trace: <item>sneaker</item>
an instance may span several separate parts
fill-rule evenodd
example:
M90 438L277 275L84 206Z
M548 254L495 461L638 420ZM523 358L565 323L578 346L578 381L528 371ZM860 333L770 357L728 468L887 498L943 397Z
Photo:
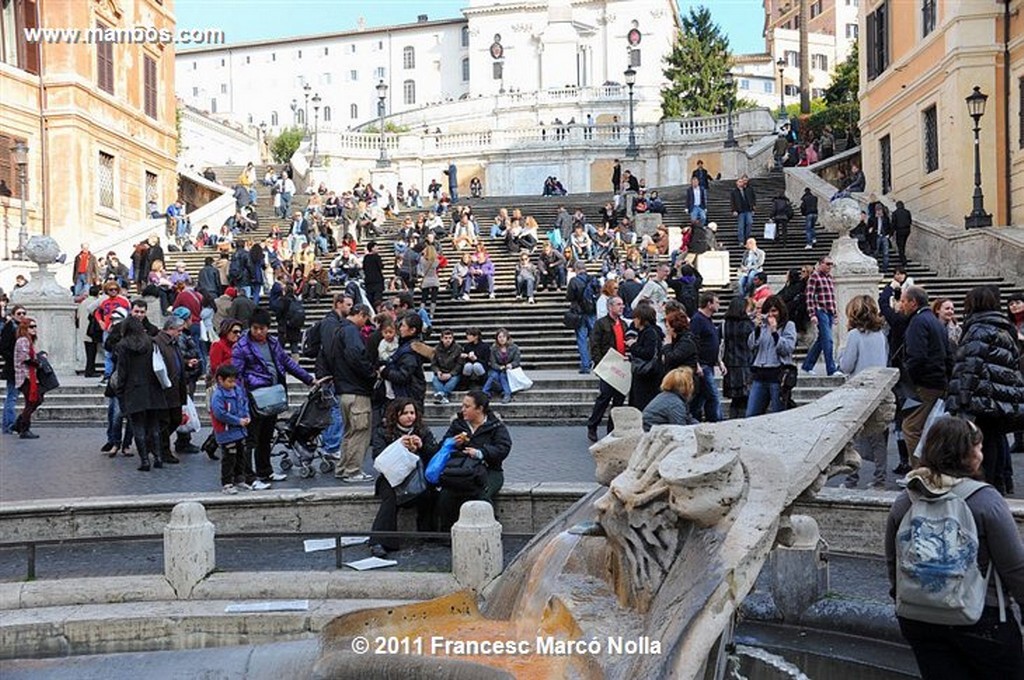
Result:
M587 436L589 441L595 444L599 439L598 435L597 428L588 428Z
M440 404L445 405L450 404L450 399L449 401L448 397L442 395L439 402Z
M239 493L238 489L232 484L225 484L222 488L222 493L231 495L235 495Z
M842 378L846 376L843 372L836 370L838 371L833 372L830 377L838 377Z
M176 464L180 463L180 459L179 459L172 453L168 452L166 455L162 456L162 462L170 464Z
M39 435L35 434L30 430L24 430L19 434L20 439L38 439Z
M242 491L252 491L253 487L249 484L244 482L240 482L233 485L237 490Z
M507 404L511 403L512 399L512 395L507 395L503 397L501 401L502 404Z
M490 293L488 297L490 298L488 299L495 299L496 296L495 293Z
M906 477L902 477L898 479L897 478L896 483L897 487L901 488L902 489L907 487L908 485L908 481Z
M109 378L105 377L99 381L98 385L101 387L106 387L108 384L108 379Z
M438 393L439 394L435 394L433 400L435 404L439 404L444 403L444 398L442 394Z
M252 483L251 488L254 490L267 490L272 488L272 483L261 480L257 480Z
M470 301L470 296L467 294L463 294L459 299L458 297L459 300L464 301Z
M278 482L287 480L287 475L283 473L273 473L268 477L269 481L276 481Z
M801 367L800 371L802 375L809 376L816 376L816 375L813 370L809 370L802 368Z
M534 297L530 297L528 300L528 304L535 304L535 299Z
M813 249L813 245L809 244L806 244L804 248L805 250L809 250Z
M520 295L516 295L515 297L515 301L517 301L517 302L522 300L522 296Z
M374 476L361 472L353 475L344 476L340 478L343 483L356 484L362 484L374 481Z

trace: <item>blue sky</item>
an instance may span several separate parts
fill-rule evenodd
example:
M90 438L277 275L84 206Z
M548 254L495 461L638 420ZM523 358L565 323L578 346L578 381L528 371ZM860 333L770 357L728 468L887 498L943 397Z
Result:
M368 26L414 22L419 14L427 14L432 19L455 18L460 16L460 9L468 5L467 0L175 0L178 29L219 28L225 30L228 44L253 40L281 38L297 35L333 32L355 28L358 17L364 17ZM735 53L760 52L764 50L762 0L676 0L682 11L687 13L691 6L704 5L710 7L713 18L729 36L732 49Z

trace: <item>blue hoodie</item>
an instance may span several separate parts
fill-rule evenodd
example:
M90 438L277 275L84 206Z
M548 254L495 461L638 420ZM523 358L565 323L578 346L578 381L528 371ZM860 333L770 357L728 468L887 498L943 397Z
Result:
M234 390L227 390L219 384L213 390L210 408L212 416L212 423L216 441L220 444L226 444L245 439L247 435L247 428L240 424L241 419L249 417L249 408L248 399L242 387L236 384Z

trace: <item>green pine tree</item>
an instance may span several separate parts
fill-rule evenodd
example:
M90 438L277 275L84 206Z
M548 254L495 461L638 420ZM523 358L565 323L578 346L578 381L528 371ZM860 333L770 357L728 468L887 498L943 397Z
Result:
M824 92L823 97L826 104L830 106L847 103L857 103L859 94L858 53L858 41L853 41L851 50L846 60L836 66L831 82Z
M717 24L712 22L709 10L702 6L690 9L689 15L681 18L682 30L678 35L671 53L665 58L666 66L663 72L669 83L662 91L662 108L663 118L676 118L691 115L710 115L723 113L727 110L728 100L736 95L735 85L727 86L724 77L730 66L731 56L728 39Z

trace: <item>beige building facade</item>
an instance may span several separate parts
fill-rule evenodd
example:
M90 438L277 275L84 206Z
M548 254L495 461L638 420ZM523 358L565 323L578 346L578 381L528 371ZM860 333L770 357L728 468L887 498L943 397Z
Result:
M992 214L994 225L1024 225L1024 0L861 0L860 88L862 155L868 191L903 201L911 211L938 221L961 225L971 211L974 182L974 151L973 124L965 100L976 85L989 97L980 125L981 174L986 211Z
M29 147L26 190L29 234L50 234L72 253L81 241L122 230L145 218L147 200L153 200L163 209L175 196L177 189L173 44L127 43L122 36L105 33L110 40L101 40L95 31L87 38L84 31L146 27L168 31L174 30L173 0L4 0L0 17L0 179L7 187L0 190L0 219L11 248L16 247L22 193L10 148L19 140ZM84 32L78 42L28 41L24 28L73 28Z

